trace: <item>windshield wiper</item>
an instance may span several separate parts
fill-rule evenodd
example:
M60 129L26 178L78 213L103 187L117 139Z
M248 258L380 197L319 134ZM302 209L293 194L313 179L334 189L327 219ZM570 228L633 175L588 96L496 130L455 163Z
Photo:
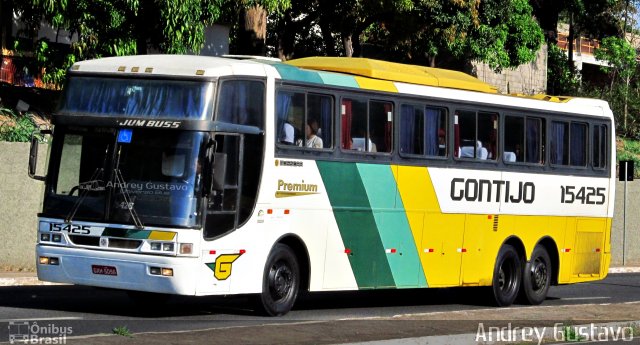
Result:
M127 187L119 167L121 152L121 146L118 150L116 165L114 172L115 179L117 186L119 186L121 194L124 200L124 204L126 208L129 212L136 227L143 230L144 226L136 212Z
M140 229L145 228L141 221L134 208L134 204L130 197L129 192L121 172L119 169L115 169L115 176L116 184L120 187L120 191L123 198L126 209L128 210L131 216L136 227Z
M81 193L79 193L79 197L74 204L73 207L65 219L65 223L71 223L75 215L89 193L93 188L94 185L99 185L100 180L98 180L98 177L102 177L104 173L104 168L96 168L92 176L89 181L83 182L78 185L78 189L82 189ZM86 185L88 187L81 188Z
M109 150L109 146L107 146L105 151L103 163L102 167L96 168L89 181L83 182L78 185L79 190L83 186L89 186L88 188L84 188L80 194L79 192L79 197L75 202L73 207L65 219L65 223L71 223L75 215L89 193L91 191L94 184L99 184L100 180L97 178L103 178L104 172L104 168L106 164L107 160L107 154Z

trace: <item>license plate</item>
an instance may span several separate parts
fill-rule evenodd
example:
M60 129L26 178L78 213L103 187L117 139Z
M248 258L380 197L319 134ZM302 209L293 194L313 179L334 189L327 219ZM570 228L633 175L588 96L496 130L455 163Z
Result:
M104 275L117 276L117 272L116 267L112 266L94 265L92 265L92 273L95 274Z

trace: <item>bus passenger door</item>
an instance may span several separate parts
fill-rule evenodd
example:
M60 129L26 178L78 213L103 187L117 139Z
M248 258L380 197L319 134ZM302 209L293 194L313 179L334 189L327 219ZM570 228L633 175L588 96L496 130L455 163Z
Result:
M238 225L238 211L240 207L241 184L243 169L243 152L244 136L236 134L215 135L215 152L211 158L212 163L211 192L208 201L206 216L206 223L204 229L204 238L209 239L219 236L235 229Z

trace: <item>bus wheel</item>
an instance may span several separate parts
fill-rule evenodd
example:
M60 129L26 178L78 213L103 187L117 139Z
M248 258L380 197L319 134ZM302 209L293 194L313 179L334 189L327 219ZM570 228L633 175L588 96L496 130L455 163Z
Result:
M525 265L523 276L523 283L521 288L520 295L522 301L532 305L537 305L542 303L546 298L550 286L550 282L552 275L551 259L547 251L543 246L537 245L534 249L532 253L530 262Z
M262 287L262 293L256 297L256 303L257 311L264 315L273 316L280 316L285 314L291 310L297 297L300 284L299 266L295 255L289 246L282 244L276 244L269 256L265 268Z
M508 306L512 304L518 295L518 292L520 288L522 271L522 266L520 258L517 252L513 246L507 244L503 245L498 254L494 270L492 286L493 294L497 306Z

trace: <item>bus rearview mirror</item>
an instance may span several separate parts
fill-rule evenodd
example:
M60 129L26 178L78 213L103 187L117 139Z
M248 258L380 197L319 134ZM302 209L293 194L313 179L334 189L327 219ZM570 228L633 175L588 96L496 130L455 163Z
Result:
M45 130L36 131L32 133L28 166L28 176L33 179L41 181L45 181L45 176L40 176L36 175L37 168L38 154L40 139L39 137L49 134L52 134L52 131L48 129L43 129Z

